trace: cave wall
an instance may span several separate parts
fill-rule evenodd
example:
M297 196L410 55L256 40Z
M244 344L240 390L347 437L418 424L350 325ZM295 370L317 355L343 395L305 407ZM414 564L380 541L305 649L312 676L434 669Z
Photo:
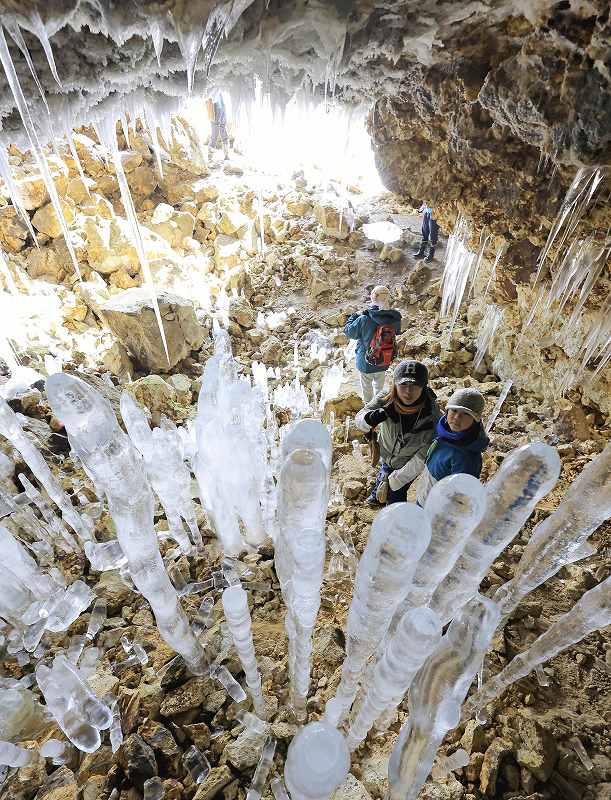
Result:
M535 287L538 258L577 169L611 162L610 24L608 3L558 3L536 22L519 15L483 29L479 24L458 39L444 41L447 59L427 66L413 62L400 65L410 80L399 96L379 98L368 118L378 169L387 187L418 206L424 199L433 204L442 230L450 235L459 213L470 221L472 250L489 235L473 292L464 307L471 322L476 324L492 301L504 309L504 320L489 349L499 372L554 403L562 394L563 375L574 367L571 357L609 295L608 232L611 221L609 168L590 209L573 234L575 238L590 235L606 249L607 264L588 299L584 313L566 341L560 345L550 331L555 309L537 312L521 339L520 335L542 281ZM593 381L591 368L569 395L610 414L609 369ZM486 297L485 293L498 247L506 248ZM549 261L552 275L559 265L554 246ZM570 315L574 302L567 303L557 325ZM547 265L540 278L547 287L551 276Z

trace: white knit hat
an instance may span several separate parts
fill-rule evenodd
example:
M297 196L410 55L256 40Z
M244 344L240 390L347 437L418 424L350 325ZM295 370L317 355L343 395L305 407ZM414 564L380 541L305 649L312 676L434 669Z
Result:
M473 388L462 388L454 391L447 404L447 408L462 411L470 415L475 421L479 422L485 407L485 402L484 398L480 392Z

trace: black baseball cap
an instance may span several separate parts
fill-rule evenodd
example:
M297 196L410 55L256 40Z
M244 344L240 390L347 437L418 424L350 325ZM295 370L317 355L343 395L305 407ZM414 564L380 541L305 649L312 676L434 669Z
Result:
M420 362L413 360L403 360L396 367L393 374L394 383L397 385L409 383L415 384L423 388L427 386L428 382L428 371L425 365Z

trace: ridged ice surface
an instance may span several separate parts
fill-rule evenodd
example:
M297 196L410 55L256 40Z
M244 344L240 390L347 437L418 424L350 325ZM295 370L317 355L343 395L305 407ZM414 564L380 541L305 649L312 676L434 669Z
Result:
M342 669L341 681L333 698L328 701L325 710L325 720L336 726L345 717L354 701L362 674L368 660L385 634L398 604L406 597L412 586L412 579L420 558L430 542L431 533L430 522L424 511L415 505L404 503L398 503L385 508L376 516L363 554L358 565L353 596L348 616L346 643L346 655Z
M106 496L110 513L114 521L120 546L127 559L132 580L151 605L161 634L171 647L180 653L193 671L200 673L205 670L203 651L192 633L178 600L177 594L168 577L160 553L153 525L154 499L142 467L141 456L120 427L109 403L91 387L79 379L59 372L47 379L47 394L54 413L64 423L72 448L93 481L99 496Z

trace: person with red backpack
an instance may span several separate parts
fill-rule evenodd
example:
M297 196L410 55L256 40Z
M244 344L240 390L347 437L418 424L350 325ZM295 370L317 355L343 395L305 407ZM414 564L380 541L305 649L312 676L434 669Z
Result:
M401 331L401 313L390 307L390 292L388 287L380 285L373 288L371 295L372 304L369 309L349 317L343 331L348 338L357 340L356 353L356 365L360 377L361 395L365 405L377 394L383 390L386 373L397 353L396 337Z

